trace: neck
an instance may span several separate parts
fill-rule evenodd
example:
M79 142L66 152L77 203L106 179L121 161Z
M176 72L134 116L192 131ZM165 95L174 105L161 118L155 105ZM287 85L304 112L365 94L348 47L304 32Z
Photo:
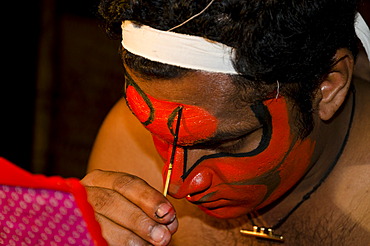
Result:
M275 225L278 221L280 219L287 215L297 204L301 202L303 197L315 191L314 187L318 186L318 190L324 182L327 176L336 165L345 146L346 140L348 136L351 123L351 119L353 114L354 94L351 90L348 96L340 109L337 113L330 121L324 122L316 119L314 131L308 136L316 140L316 145L313 160L307 173L302 179L289 193L268 209L261 212L266 224L269 226Z

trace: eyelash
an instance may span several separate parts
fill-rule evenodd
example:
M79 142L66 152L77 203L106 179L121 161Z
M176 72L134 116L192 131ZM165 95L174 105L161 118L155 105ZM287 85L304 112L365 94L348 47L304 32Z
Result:
M219 144L213 149L215 150L228 153L236 153L241 150L241 148L245 147L246 143L251 140L250 137L253 133L261 129L262 128L257 128L243 135L238 138L232 139ZM224 146L222 145L227 145L227 143L233 142L231 141L236 141L235 143L229 146Z
M226 152L230 153L237 152L245 144L246 140L247 139L249 134L248 134L238 139L238 141L234 144L233 144L230 146L221 146L224 144L222 144L216 148L218 150L222 152Z

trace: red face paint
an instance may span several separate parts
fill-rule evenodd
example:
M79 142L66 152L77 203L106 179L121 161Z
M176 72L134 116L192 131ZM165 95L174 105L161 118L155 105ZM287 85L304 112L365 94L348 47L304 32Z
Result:
M292 134L288 119L287 107L284 99L264 101L266 112L271 115L270 130L266 129L258 148L250 152L233 154L219 153L201 157L196 163L187 163L187 148L178 148L175 162L173 168L171 179L170 194L176 198L183 198L189 194L193 195L188 200L199 205L202 210L211 215L221 218L231 218L240 216L265 206L282 196L286 192L304 175L310 163L315 144L309 138L303 141L295 140ZM157 147L162 157L167 156L172 146L167 146L156 137L155 142ZM190 170L184 172L189 166L191 166Z
M205 110L195 106L158 100L148 95L144 94L139 90L130 84L126 90L126 99L131 110L136 116L153 135L159 137L168 143L172 143L177 116L178 109L182 106L183 107L182 118L180 125L180 130L178 138L178 145L187 145L194 144L194 142L205 139L213 135L217 127L217 119Z
M183 106L183 114L180 129L178 145L174 162L169 193L176 198L183 198L190 194L191 196L188 200L196 204L208 214L221 218L231 218L240 216L265 206L280 197L299 181L306 171L310 163L315 143L308 139L302 141L297 139L291 131L286 102L284 98L270 100L252 105L251 108L255 115L263 125L263 135L259 145L255 150L244 153L219 153L203 156L193 163L188 163L187 154L189 150L186 146L211 137L217 131L217 119L205 110L198 107L163 101L155 99L143 93L140 88L129 85L127 89L127 101L132 111L153 135L154 142L158 151L166 163L162 173L167 174L168 165L167 161L172 151L173 131L177 109L179 105Z

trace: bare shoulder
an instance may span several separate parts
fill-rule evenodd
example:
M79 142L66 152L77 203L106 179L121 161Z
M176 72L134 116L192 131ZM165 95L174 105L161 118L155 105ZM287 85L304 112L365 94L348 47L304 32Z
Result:
M115 171L126 172L140 177L156 188L161 189L162 185L161 170L162 162L154 147L151 135L134 116L128 108L124 100L120 99L107 115L100 129L92 150L89 161L88 171L99 169Z

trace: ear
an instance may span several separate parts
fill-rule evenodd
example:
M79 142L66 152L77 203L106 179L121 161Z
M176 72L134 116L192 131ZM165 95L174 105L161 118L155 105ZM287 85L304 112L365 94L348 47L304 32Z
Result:
M319 117L323 120L328 120L332 118L335 113L340 107L345 99L349 89L352 80L352 76L354 63L354 59L352 53L347 49L338 49L334 58L336 62L334 66L324 80L320 85L320 89L318 92L321 98L319 102Z

